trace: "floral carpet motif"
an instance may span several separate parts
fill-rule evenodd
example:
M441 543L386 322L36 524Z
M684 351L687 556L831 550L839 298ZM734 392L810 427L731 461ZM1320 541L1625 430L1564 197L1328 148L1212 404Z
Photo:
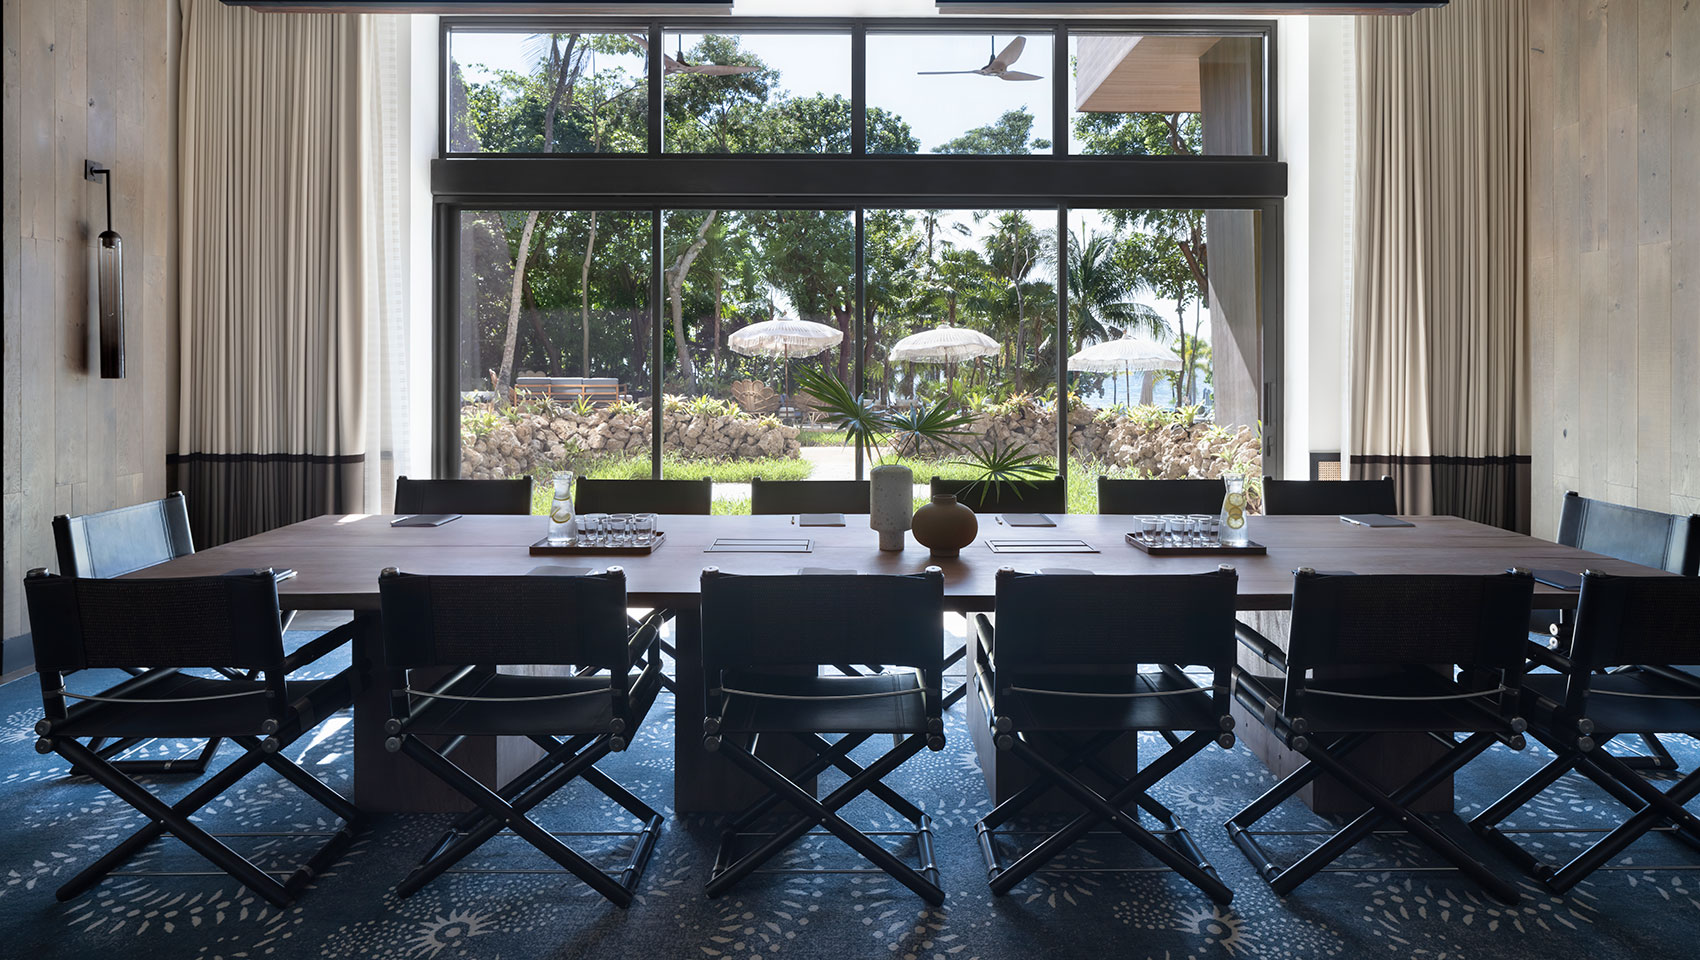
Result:
M32 726L40 716L39 685L28 677L0 688L0 806L10 824L0 841L0 952L9 957L280 958L466 960L552 958L896 958L920 960L1110 957L1138 960L1405 957L1441 960L1518 956L1616 958L1687 954L1700 932L1700 854L1662 836L1650 836L1563 898L1524 880L1521 904L1500 905L1413 842L1381 837L1341 859L1358 871L1322 873L1285 899L1273 896L1228 839L1220 822L1274 782L1248 750L1209 748L1152 792L1184 822L1237 896L1221 908L1169 873L1142 869L1154 863L1119 836L1093 833L1054 862L1065 871L1037 874L1003 898L990 895L972 823L991 809L960 705L948 717L946 750L913 759L886 781L933 816L945 905L932 908L878 873L759 873L719 900L701 893L719 836L712 819L672 811L672 699L663 694L630 748L600 766L667 816L667 825L630 910L615 909L516 838L499 837L410 899L397 898L394 887L448 823L442 816L380 816L331 870L290 908L279 911L225 876L116 876L64 904L54 900L55 887L144 823L139 814L88 779L69 777L60 757L35 753ZM196 819L215 833L328 830L335 821L291 786L262 768ZM1571 775L1511 820L1520 828L1599 828L1620 814L1615 801ZM1538 746L1516 753L1497 745L1459 776L1457 810L1466 815L1485 806L1547 759ZM291 746L291 757L341 791L352 787L352 730L344 713ZM551 831L635 830L622 811L577 785L533 813ZM853 870L867 865L834 838L809 835L771 865ZM230 842L265 866L294 864L317 838L249 836ZM179 843L168 839L148 847L127 869L192 872L212 869ZM630 848L622 837L577 837L568 840L602 866L620 863ZM845 809L849 820L873 829L894 829L901 821L865 797ZM1547 857L1569 857L1594 835L1547 833L1531 836ZM1262 829L1315 830L1330 824L1290 803ZM1508 878L1517 871L1452 821L1445 828ZM1700 762L1700 745L1681 737L1666 740L1685 770ZM1269 838L1284 856L1297 855L1314 837ZM179 778L148 783L171 801L191 788ZM143 753L163 757L190 751L191 743L153 743ZM884 837L901 856L915 852L899 837ZM880 750L876 740L856 754L865 763ZM1141 752L1156 755L1162 743L1151 737ZM214 765L237 755L227 746Z

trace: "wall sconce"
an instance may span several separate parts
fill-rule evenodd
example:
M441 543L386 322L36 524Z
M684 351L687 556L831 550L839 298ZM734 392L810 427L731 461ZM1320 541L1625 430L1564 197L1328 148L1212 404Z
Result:
M93 161L85 161L85 180L94 181L103 177L106 190L107 227L98 237L98 253L100 372L101 378L121 378L125 377L122 243L120 237L112 228L111 170Z

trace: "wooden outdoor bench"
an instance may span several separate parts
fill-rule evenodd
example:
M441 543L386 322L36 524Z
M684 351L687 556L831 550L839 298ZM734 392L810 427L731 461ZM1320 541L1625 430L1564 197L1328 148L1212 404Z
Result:
M606 406L632 397L615 378L545 377L520 377L515 380L511 395L512 402L518 404L521 391L529 395L546 397L553 400L572 402L587 398L596 406Z

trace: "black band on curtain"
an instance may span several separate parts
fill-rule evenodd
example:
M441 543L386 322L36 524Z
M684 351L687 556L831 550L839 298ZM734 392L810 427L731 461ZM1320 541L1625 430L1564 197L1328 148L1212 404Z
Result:
M195 544L202 547L220 544L328 513L342 514L363 511L364 454L333 456L294 454L172 454L167 457L172 489L184 491Z
M1408 514L1451 515L1523 533L1530 531L1531 457L1524 455L1481 457L1352 455L1352 477L1371 480L1388 474L1394 478L1400 510Z

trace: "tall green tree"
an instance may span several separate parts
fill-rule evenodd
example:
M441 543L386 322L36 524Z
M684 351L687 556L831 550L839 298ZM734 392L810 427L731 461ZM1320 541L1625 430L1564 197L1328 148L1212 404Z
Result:
M563 100L571 101L572 85L583 68L585 53L574 56L579 38L577 34L569 35L563 51L560 34L550 36L548 56L542 71L546 82L553 82L542 125L542 153L553 152L555 122ZM499 393L512 384L515 351L527 263L532 237L540 214L532 210L527 216L518 242L509 301L509 313L496 389Z
M936 152L943 154L1003 155L1024 155L1050 150L1051 140L1032 136L1035 117L1024 106L1015 110L1006 111L990 124L974 128L938 147Z

